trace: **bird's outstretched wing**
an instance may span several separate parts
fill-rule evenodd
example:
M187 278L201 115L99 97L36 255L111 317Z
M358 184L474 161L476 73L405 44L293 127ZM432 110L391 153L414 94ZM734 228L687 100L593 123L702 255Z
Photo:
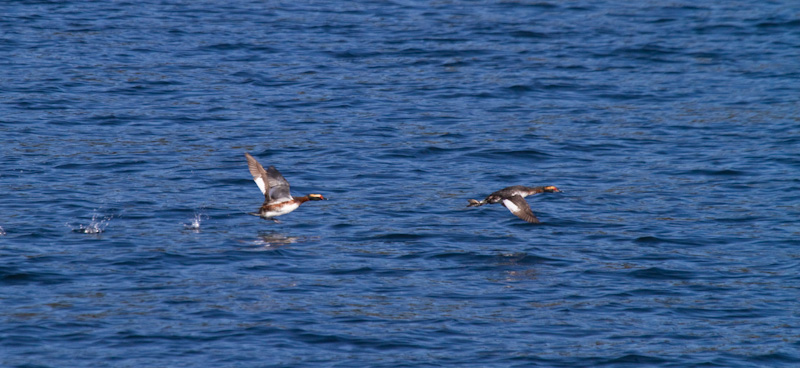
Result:
M267 173L259 162L248 153L245 153L248 163L248 167L253 179L267 199L269 199L268 191L269 189L269 182L268 178Z
M272 203L287 201L292 199L290 192L290 187L288 182L274 166L269 166L267 170L254 158L249 153L245 153L248 163L248 167L253 179L264 195L267 202Z
M274 202L281 202L292 199L290 192L290 186L288 182L274 166L269 166L267 170L268 184L269 189L268 192L268 198Z
M527 222L532 223L538 223L540 222L536 216L533 213L528 203L522 196L518 195L514 195L507 199L503 199L502 203L511 213Z

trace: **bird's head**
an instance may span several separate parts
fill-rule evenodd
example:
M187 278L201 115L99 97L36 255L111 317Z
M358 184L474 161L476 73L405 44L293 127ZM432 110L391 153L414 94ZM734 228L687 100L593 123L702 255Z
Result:
M557 187L553 186L545 186L543 189L544 192L562 192Z

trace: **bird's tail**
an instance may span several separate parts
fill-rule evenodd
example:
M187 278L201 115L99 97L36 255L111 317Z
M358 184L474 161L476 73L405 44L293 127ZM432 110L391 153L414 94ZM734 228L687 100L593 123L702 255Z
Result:
M486 203L482 201L478 201L474 199L468 199L469 203L467 207L472 207L481 206Z

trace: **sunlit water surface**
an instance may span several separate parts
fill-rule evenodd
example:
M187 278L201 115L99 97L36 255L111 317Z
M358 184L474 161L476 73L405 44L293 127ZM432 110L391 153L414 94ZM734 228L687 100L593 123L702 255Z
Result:
M68 367L471 366L668 366L771 367L800 365L800 57L800 8L796 2L684 1L587 2L459 1L273 2L232 0L160 2L21 1L0 5L2 68L0 118L0 367ZM244 151L282 171L296 195L319 192L330 200L307 203L275 224L249 215L264 199L248 173ZM467 201L513 184L559 186L564 192L527 197L542 224L526 224L499 205L466 208Z

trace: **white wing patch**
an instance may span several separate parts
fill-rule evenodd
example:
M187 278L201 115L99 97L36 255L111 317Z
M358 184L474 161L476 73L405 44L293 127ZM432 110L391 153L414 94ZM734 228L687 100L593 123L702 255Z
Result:
M261 190L262 194L266 194L266 188L265 183L263 177L256 177L258 178L254 178L255 183L256 183L260 190Z
M512 201L508 199L504 199L503 201L503 205L513 213L516 213L520 211L520 208Z

